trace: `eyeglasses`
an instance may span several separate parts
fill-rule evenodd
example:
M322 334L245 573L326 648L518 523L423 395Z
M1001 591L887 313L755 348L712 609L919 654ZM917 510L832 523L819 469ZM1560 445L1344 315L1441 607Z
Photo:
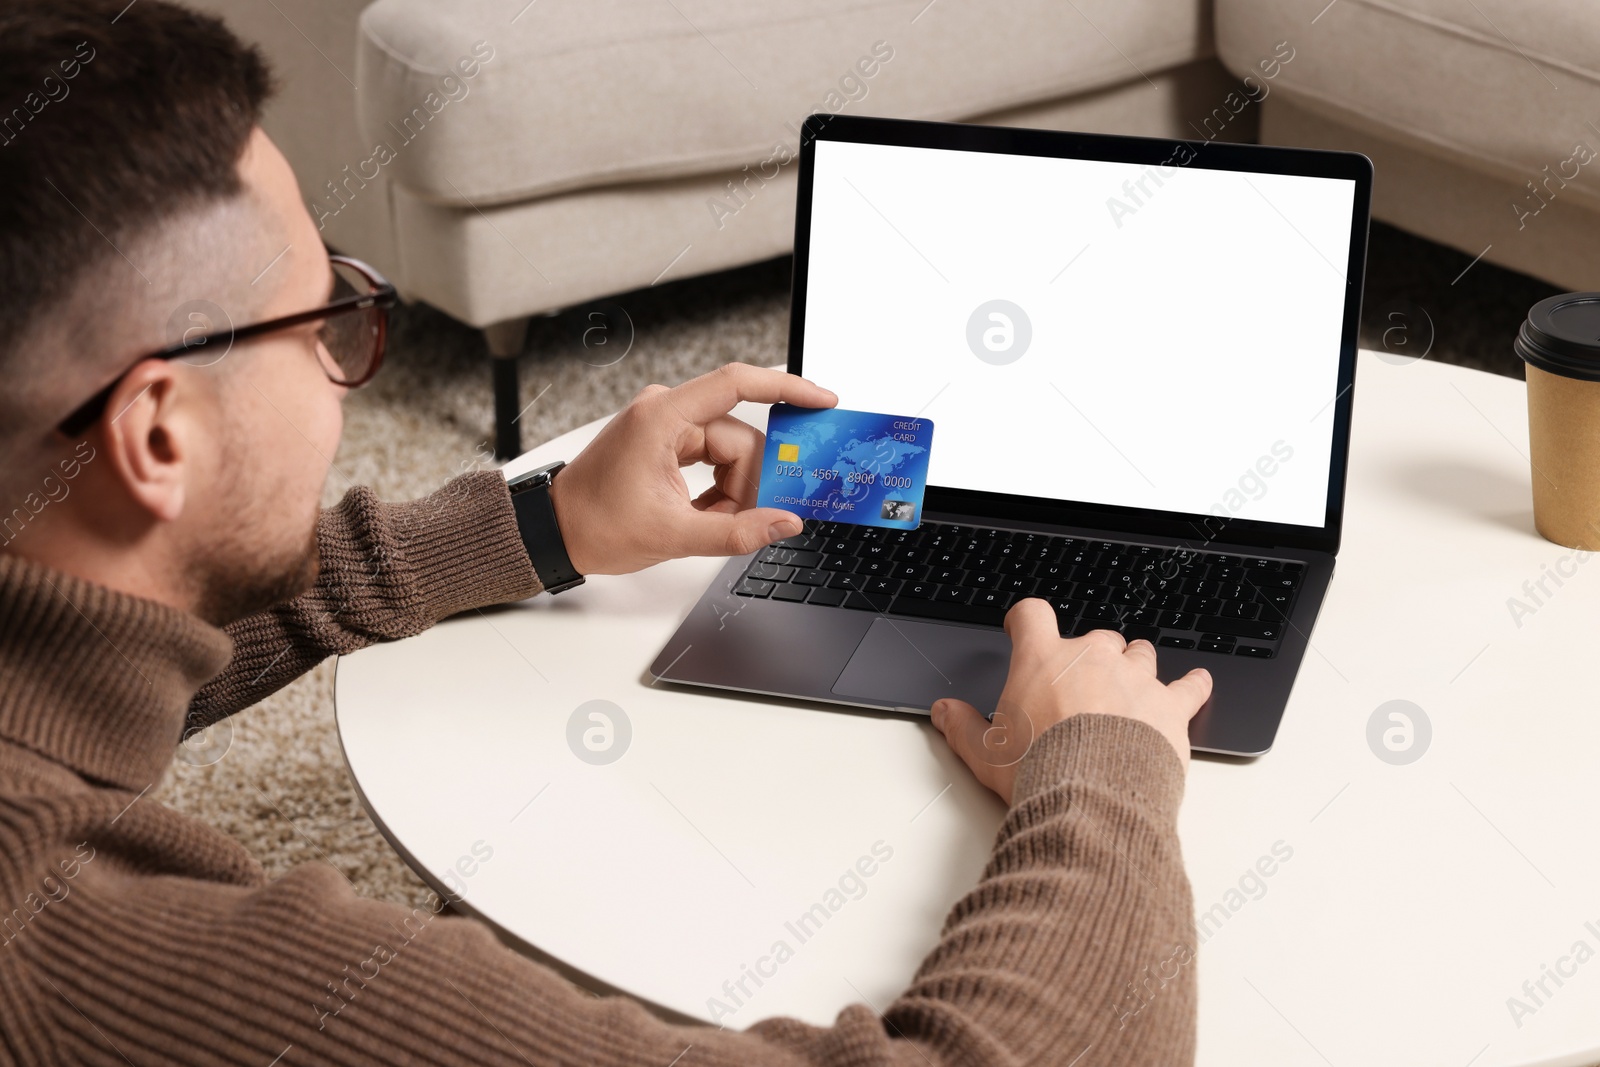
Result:
M388 311L397 301L397 290L373 268L358 260L340 255L329 255L334 281L330 302L322 307L246 326L186 332L182 340L166 348L139 357L134 364L58 424L59 431L70 437L79 437L102 416L112 392L132 368L147 359L169 360L206 354L213 363L223 356L209 357L220 346L224 357L236 342L323 320L317 336L318 357L329 380L351 389L369 382L382 364L388 327Z

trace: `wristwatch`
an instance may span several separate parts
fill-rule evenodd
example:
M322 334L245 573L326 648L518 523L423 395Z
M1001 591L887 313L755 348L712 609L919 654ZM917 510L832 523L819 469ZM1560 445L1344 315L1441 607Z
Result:
M565 461L557 461L507 480L521 538L535 571L543 583L545 591L554 594L582 584L587 580L572 565L556 518L549 491L556 474L566 465Z

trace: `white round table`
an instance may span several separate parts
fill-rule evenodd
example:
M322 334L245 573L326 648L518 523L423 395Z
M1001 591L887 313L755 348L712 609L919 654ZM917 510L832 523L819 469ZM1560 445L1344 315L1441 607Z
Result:
M1600 954L1600 851L1590 845L1600 816L1600 709L1587 671L1600 632L1600 564L1538 538L1532 527L1524 386L1513 380L1424 361L1399 366L1364 351L1358 369L1347 515L1338 568L1273 752L1252 762L1195 759L1180 824L1199 922L1200 1064L1328 1067L1582 1065L1600 1060L1600 955L1577 963L1577 942ZM646 668L723 561L697 558L448 621L414 639L364 650L338 664L337 721L348 765L374 821L419 873L514 942L596 989L625 991L671 1013L740 1027L778 1013L826 1024L849 1002L885 1007L907 983L954 902L975 883L1003 813L925 721L650 683ZM1413 702L1432 724L1425 755L1402 766L1380 759L1367 739L1374 711L1393 699ZM612 763L587 762L569 742L569 720L591 700L620 707L632 734L612 733ZM575 454L600 428L595 422L514 460L513 471ZM839 906L801 943L791 925L817 902ZM846 876L874 848L892 853L867 878ZM702 467L686 472L692 493L710 484ZM765 408L742 406L738 415L763 426ZM770 953L780 939L795 949L780 965Z

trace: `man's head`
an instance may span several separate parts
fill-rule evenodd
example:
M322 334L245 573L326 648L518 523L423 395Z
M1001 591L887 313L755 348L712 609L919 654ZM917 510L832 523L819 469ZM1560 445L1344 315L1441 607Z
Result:
M285 159L257 125L270 82L264 60L214 20L160 0L10 0L0 12L0 293L0 549L224 622L303 590L315 575L314 525L323 483L341 431L340 389L326 378L315 323L175 360L140 359L194 332L240 326L317 307L327 301L331 276L326 254ZM101 417L76 439L58 431L60 420L121 375Z

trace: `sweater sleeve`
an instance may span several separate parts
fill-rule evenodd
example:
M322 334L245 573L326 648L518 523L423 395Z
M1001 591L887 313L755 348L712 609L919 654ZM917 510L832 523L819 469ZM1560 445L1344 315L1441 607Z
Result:
M505 479L497 470L461 474L424 499L396 504L380 502L369 488L352 488L338 505L322 512L317 531L320 571L314 588L285 604L249 616L226 627L235 649L229 666L198 691L189 708L188 729L199 729L260 701L330 656L345 654L377 642L416 635L447 616L478 607L524 599L542 590L521 540Z
M50 941L34 940L26 960L63 1050L132 1049L174 1064L404 1063L610 1067L941 1067L1025 1064L1180 1067L1194 1060L1195 1002L1192 905L1175 829L1184 771L1168 743L1150 726L1130 720L1091 713L1043 732L1021 766L1018 791L981 881L948 914L938 943L903 994L879 1014L865 1003L848 1006L826 1027L775 1017L738 1031L663 1021L627 997L589 995L546 967L506 948L478 921L357 897L331 866L312 863L255 888L117 870L117 857L138 853L109 847L79 878L74 908L60 908ZM118 832L138 832L125 817Z

